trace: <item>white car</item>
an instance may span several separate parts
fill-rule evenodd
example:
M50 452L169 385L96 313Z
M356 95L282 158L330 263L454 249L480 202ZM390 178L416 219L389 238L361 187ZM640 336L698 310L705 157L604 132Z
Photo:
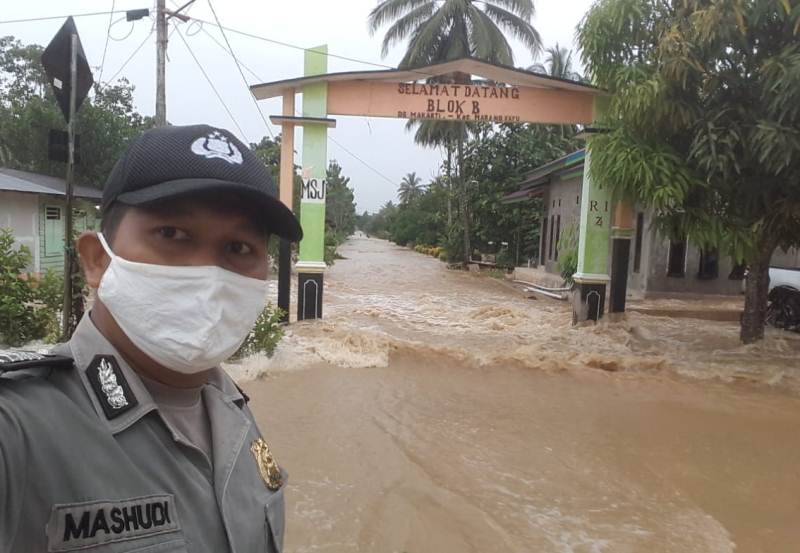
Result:
M771 267L769 273L770 279L769 288L770 292L774 288L780 286L788 286L796 290L800 290L800 268L787 268Z

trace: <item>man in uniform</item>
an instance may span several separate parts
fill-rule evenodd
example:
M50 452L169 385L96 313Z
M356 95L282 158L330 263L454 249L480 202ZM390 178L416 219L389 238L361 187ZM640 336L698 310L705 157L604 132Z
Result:
M97 291L97 298L68 343L56 347L50 355L0 353L0 553L68 552L161 553L280 552L283 544L285 472L278 467L247 406L248 399L218 366L239 348L266 303L267 241L273 234L296 242L303 234L292 212L279 202L265 165L229 132L203 125L152 129L133 142L110 174L103 193L101 233L82 233L77 244L87 284Z

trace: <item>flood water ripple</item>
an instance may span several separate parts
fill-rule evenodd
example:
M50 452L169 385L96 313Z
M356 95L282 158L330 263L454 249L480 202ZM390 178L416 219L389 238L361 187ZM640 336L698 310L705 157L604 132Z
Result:
M488 552L665 552L794 551L800 541L800 400L797 372L800 336L771 330L762 344L740 346L737 324L722 317L654 316L647 313L740 309L740 299L707 301L661 300L635 303L623 321L572 327L567 303L527 299L500 280L446 269L441 262L379 240L355 237L342 248L343 259L326 273L324 320L292 324L273 359L253 358L229 368L243 383L266 438L290 476L287 492L287 551Z

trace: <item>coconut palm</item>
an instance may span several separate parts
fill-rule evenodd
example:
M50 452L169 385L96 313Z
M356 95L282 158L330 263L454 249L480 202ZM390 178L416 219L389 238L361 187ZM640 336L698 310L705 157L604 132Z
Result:
M415 172L411 172L404 176L400 184L398 191L398 197L402 205L403 204L407 204L420 196L424 189L421 183L421 178L417 176Z
M561 47L556 43L554 47L545 48L545 54L546 58L544 63L535 63L527 69L537 73L545 74L552 77L580 81L584 78L577 72L573 70L572 60L573 52L567 48Z
M503 31L517 39L535 54L541 49L541 42L538 32L529 24L535 10L532 0L381 0L368 16L369 32L374 33L386 24L391 24L385 33L382 45L382 55L386 56L393 45L409 39L406 53L400 63L400 67L413 67L463 57L473 57L494 63L513 65L513 54L512 49Z
M386 56L393 45L408 39L406 52L398 66L402 68L415 67L465 57L474 57L491 63L513 65L513 51L503 31L521 42L536 56L541 49L541 38L530 22L534 12L533 0L381 0L368 17L369 30L372 34L385 25L389 24L382 43L382 55ZM424 121L416 132L415 141L423 145L445 147L448 154L448 185L451 185L451 160L454 149L456 154L457 175L462 195L462 216L465 259L469 259L470 245L468 204L465 179L462 174L463 160L463 144L469 130L464 122L442 121ZM440 76L430 81L469 83L471 75L456 74ZM451 200L448 198L448 224L452 220Z

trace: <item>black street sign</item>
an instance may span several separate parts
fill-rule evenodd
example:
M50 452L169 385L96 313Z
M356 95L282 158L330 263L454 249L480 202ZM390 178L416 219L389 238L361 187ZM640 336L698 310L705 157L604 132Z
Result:
M68 160L68 132L55 129L50 129L49 134L48 154L50 160L64 162L65 164ZM74 164L80 164L80 134L75 134L75 143Z
M71 34L78 34L73 17L69 17L43 52L41 60L44 69L65 119L69 122L70 82ZM77 65L76 112L86 97L93 83L93 76L79 38L78 39Z

